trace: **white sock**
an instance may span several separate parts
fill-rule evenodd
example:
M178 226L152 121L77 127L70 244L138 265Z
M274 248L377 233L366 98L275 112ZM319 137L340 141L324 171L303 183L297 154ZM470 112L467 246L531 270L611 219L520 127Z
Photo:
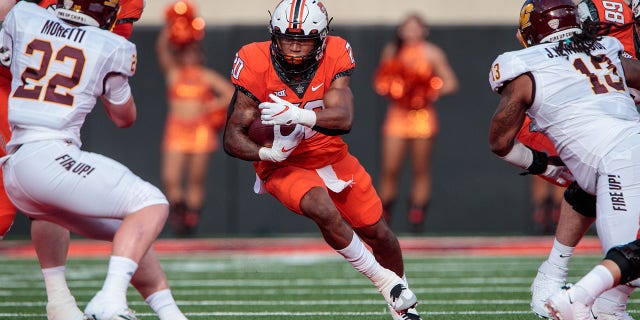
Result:
M158 316L160 320L187 320L186 316L180 311L169 289L164 289L154 293L146 298L145 301L152 309Z
M554 243L551 251L547 260L554 266L556 266L562 269L568 270L569 261L576 247L570 247L562 244L556 239L554 239Z
M126 292L131 279L138 266L133 260L125 257L115 256L111 256L110 259L107 275L101 291L108 297L119 296L124 296L126 302Z
M571 289L572 291L574 288L582 290L575 290L575 294L574 299L587 305L592 305L596 297L600 296L604 292L612 288L614 281L613 275L611 273L607 268L601 265L595 267L586 275L575 284Z
M382 268L373 255L368 249L366 249L359 237L354 233L351 243L345 248L340 250L335 250L340 254L348 261L350 262L355 269L370 279Z
M42 269L46 290L48 301L61 300L65 300L69 298L73 298L71 293L68 287L66 282L65 273L66 268L64 265L51 268Z

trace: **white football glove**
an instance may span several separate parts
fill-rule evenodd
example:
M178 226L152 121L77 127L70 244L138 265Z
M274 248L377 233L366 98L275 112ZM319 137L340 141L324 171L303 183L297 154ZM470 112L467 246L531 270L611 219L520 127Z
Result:
M280 125L274 125L274 139L271 148L263 147L259 149L259 156L262 161L281 162L288 158L288 157L304 138L304 134L305 128L300 125L296 125L294 130L288 135L282 135L280 131Z
M258 105L261 112L261 119L263 124L280 125L300 124L310 128L314 126L316 122L316 115L314 111L303 109L295 106L291 103L272 94L268 95L273 102L263 102Z
M575 181L575 179L571 172L557 156L549 156L548 158L547 167L544 173L542 173L539 175L548 177L554 180L561 185L566 185L571 182Z
M3 47L1 48L0 49L0 64L8 68L9 66L10 68L11 60L11 50L7 48Z

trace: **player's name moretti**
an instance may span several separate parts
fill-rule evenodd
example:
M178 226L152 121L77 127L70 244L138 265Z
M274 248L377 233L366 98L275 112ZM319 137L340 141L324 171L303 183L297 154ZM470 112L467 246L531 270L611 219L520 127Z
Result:
M68 28L62 25L58 21L47 20L44 25L40 32L40 33L52 36L64 38L80 43L83 39L87 31L80 28Z
M582 52L582 49L573 46L570 44L563 47L560 51L558 47L548 48L544 48L547 53L547 57L550 58L565 57L571 54L575 53ZM595 41L592 45L591 50L607 50L607 48L599 42Z

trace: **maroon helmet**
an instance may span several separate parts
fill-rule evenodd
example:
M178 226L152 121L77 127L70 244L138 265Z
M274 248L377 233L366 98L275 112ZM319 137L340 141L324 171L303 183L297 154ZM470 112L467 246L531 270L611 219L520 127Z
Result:
M518 32L518 37L524 46L527 47L541 43L558 41L569 37L575 33L580 32L580 24L577 12L577 9L572 0L526 0L521 9Z
M117 14L120 7L119 0L57 0L56 9L56 15L61 19L77 25L85 25L98 27L102 29L111 30L116 22Z

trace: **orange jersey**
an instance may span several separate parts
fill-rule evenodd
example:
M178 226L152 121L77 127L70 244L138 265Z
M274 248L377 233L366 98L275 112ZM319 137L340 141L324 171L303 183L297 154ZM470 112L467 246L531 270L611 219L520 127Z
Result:
M272 93L286 100L299 107L309 110L318 110L324 108L323 96L335 79L344 76L349 76L355 67L355 63L350 46L346 40L335 36L329 36L326 40L326 47L323 58L319 62L315 73L306 87L299 84L286 84L279 76L273 64L270 52L270 41L252 43L242 47L236 56L231 76L232 83L238 87L240 91L248 95L258 102L269 101L268 95ZM261 161L254 163L257 173L263 178L273 169L284 166L294 166L309 169L317 169L338 161L348 154L347 146L340 136L328 136L307 128L305 134L305 138L287 159L280 163Z
M607 35L615 37L623 44L625 52L632 56L633 58L637 58L637 54L634 43L634 32L633 28L634 20L631 7L623 0L584 0L581 4L582 8L586 8L592 20L603 24L610 24L610 29L602 31Z

